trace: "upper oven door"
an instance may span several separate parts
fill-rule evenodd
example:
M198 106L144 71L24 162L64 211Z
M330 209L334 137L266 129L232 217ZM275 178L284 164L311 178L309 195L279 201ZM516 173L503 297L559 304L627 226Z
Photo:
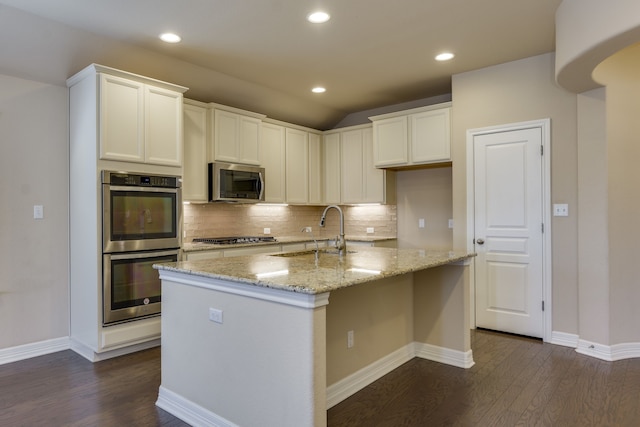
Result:
M180 188L162 188L150 187L118 186L103 184L103 252L107 253L172 248L178 248L180 244L181 202L180 204L181 192Z

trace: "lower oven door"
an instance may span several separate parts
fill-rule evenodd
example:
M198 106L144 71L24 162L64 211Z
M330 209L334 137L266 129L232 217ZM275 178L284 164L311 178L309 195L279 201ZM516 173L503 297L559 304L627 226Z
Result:
M153 264L168 262L177 262L179 254L179 249L157 251L103 254L103 325L132 320L145 317L159 315L161 311L161 284L158 271L153 268Z

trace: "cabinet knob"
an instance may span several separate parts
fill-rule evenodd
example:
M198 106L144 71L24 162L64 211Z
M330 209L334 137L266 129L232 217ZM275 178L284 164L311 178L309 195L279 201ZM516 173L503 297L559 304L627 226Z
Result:
M477 239L476 242L479 245L483 245L485 243L483 239Z

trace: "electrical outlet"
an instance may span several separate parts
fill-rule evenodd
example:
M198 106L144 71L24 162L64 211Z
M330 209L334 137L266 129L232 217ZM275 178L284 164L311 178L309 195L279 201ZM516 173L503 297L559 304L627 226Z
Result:
M222 324L223 322L223 311L218 309L210 308L209 309L209 320L213 322Z
M568 216L568 204L554 204L553 207L553 215L556 216Z
M354 332L355 331L351 330L347 332L347 348L352 348L354 345Z
M312 227L308 226L304 228L304 232L308 232L311 233L312 231Z
M271 233L271 232L270 228L264 228L263 231L264 234L267 235Z
M369 234L375 233L374 232L374 227L367 227L366 229L366 233Z
M448 228L452 229L454 226L454 221L453 219L449 219L448 222Z
M425 219L423 218L419 218L418 223L418 227L421 228L425 228Z

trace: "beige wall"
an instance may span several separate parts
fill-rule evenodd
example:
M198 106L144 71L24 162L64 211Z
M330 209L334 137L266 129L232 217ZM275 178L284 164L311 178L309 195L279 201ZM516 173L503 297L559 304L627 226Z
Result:
M402 171L397 172L397 235L399 248L451 249L452 245L453 230L448 227L448 220L452 218L452 167L443 167L442 168ZM425 219L425 228L418 228L419 219Z
M0 183L2 202L0 206L0 335L0 349L69 336L68 272L68 97L66 88L0 75ZM33 205L44 205L44 219L33 220Z
M184 220L185 242L189 242L196 237L216 237L246 235L262 236L265 228L270 228L272 236L302 236L301 228L311 226L314 237L335 237L339 232L338 213L332 209L327 214L326 225L323 229L319 227L319 222L325 206L286 206L216 203L208 204L192 204L184 206ZM345 219L345 235L350 236L359 236L396 237L396 205L372 205L370 206L341 206ZM367 227L374 227L374 233L366 234Z
M636 266L640 236L640 202L638 186L640 182L640 170L637 163L640 158L640 145L638 138L640 131L640 42L620 51L604 61L596 68L594 75L598 81L606 85L606 133L607 143L606 158L608 182L608 208L609 280L610 320L610 345L628 342L640 342L640 312L637 308L640 300L640 271Z
M466 131L471 129L547 118L551 118L551 203L568 203L570 216L552 220L553 288L553 331L578 333L577 278L577 162L576 112L577 97L556 85L554 81L554 54L546 54L474 71L455 75L452 80L453 108L452 112L453 216L456 226L453 233L454 247L465 248L472 236L467 236L465 227L467 207L466 194Z

